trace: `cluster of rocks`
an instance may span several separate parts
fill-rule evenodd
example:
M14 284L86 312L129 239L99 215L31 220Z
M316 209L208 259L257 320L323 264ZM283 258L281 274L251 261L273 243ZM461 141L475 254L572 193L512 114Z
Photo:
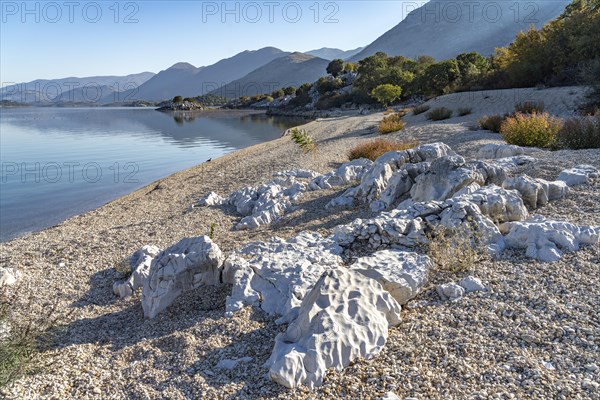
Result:
M322 175L314 171L298 169L276 173L273 180L257 187L246 187L232 193L226 198L212 192L198 201L194 206L211 206L228 204L235 207L238 213L244 217L234 228L238 230L249 229L255 229L261 226L271 224L287 213L293 210L303 193L310 191L328 189L338 186L346 185L359 180L372 164L371 160L359 159L344 164L335 170Z
M246 306L257 307L278 318L276 323L287 324L287 330L277 336L271 356L266 364L271 380L288 387L321 385L328 368L342 369L358 357L369 358L379 353L387 341L388 328L400 322L401 308L418 295L426 283L432 263L428 256L418 253L419 246L428 242L437 228L453 229L468 227L474 238L483 241L491 254L499 256L505 248L525 248L527 256L543 261L556 261L564 251L574 251L584 244L597 244L600 240L600 227L587 227L530 216L527 206L535 208L566 195L569 185L597 175L598 171L586 165L562 173L557 181L549 182L524 176L510 177L516 166L533 161L515 149L490 152L506 156L498 162L467 162L444 144L432 144L405 151L387 153L374 162L356 160L326 174L303 170L288 171L277 174L274 180L258 187L241 189L225 199L213 193L201 200L200 205L231 204L244 216L237 229L250 228L272 222L292 206L303 192L360 182L334 201L332 207L364 202L380 213L374 218L336 227L329 237L307 231L287 240L274 238L269 241L249 243L226 256L208 237L187 238L163 251L149 245L141 249L131 257L132 274L127 281L114 284L115 293L126 297L142 286L142 306L146 317L153 318L183 292L209 285L232 284L232 291L226 302L226 314L231 315ZM483 283L474 277L468 277L457 283L452 282L437 287L441 299L457 299L472 291L485 290ZM347 253L364 255L356 259Z

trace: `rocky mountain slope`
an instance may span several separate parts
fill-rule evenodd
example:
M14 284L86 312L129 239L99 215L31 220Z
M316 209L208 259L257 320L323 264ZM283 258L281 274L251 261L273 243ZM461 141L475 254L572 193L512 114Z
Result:
M421 55L429 55L441 60L454 57L460 53L475 51L487 56L493 53L495 48L505 46L513 41L517 33L533 25L540 27L550 20L559 16L570 1L566 0L544 1L500 1L484 0L480 2L455 2L447 0L432 0L412 12L401 22L351 58L350 61L357 61L379 52L384 52L388 55L414 57Z

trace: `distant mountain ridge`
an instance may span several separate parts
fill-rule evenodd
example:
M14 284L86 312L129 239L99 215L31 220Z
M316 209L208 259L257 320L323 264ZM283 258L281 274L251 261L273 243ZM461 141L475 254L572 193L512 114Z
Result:
M479 2L457 2L449 0L432 0L409 13L407 17L397 25L377 39L363 50L350 58L350 61L358 61L379 52L384 52L391 56L400 55L413 58L422 55L428 55L440 60L452 58L461 53L476 51L485 56L491 55L497 47L503 47L511 43L519 32L527 29L532 25L539 27L560 15L572 0L554 0L550 1L532 0L499 1L491 0L483 0Z
M40 79L29 82L6 86L0 89L0 99L21 102L60 102L79 101L89 99L88 101L95 101L111 95L115 92L124 91L128 89L138 87L153 77L155 74L151 72L144 72L136 74L132 74L124 76L103 76L81 77L71 77L56 79Z
M278 58L265 65L258 68L240 79L231 82L210 93L211 94L225 97L230 99L242 96L253 96L257 94L270 93L275 90L290 86L298 87L304 83L308 82L312 83L322 76L326 74L325 70L330 61L317 57L308 54L296 52L286 56Z
M312 55L328 60L340 59L344 60L350 58L364 49L364 47L360 47L352 50L345 51L340 49L323 47L324 48L308 51L304 53Z
M241 52L229 58L221 60L214 64L208 66L197 68L187 63L178 63L167 69L157 74L134 91L122 95L128 98L157 101L172 98L178 95L185 97L192 97L205 94L233 81L243 77L257 68L266 64L273 60L291 54L273 47L266 47L258 50Z

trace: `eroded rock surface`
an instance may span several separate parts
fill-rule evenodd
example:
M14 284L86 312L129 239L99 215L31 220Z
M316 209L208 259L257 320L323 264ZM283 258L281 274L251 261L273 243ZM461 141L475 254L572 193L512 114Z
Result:
M134 253L129 261L131 270L131 274L127 280L113 283L113 292L117 295L123 298L131 296L138 288L143 287L145 281L149 276L151 261L161 252L158 247L152 245L148 245L143 247Z
M289 324L285 333L281 333L276 337L273 352L265 365L269 368L269 375L272 380L290 389L304 384L310 388L321 385L328 368L342 369L358 358L370 358L378 354L386 344L389 327L400 323L400 306L386 290L375 280L353 271L343 268L337 268L324 273L303 300L296 318Z
M186 291L205 285L217 285L221 283L222 266L224 257L219 247L206 236L185 238L185 239L159 253L151 262L149 275L144 282L142 293L142 307L147 318L153 318L166 308L180 295Z
M432 263L429 257L412 252L384 250L374 253L373 255L360 258L349 268L378 281L392 296L400 305L405 305L418 294L426 283L429 272L432 267Z
M232 294L227 298L226 311L230 314L248 305L262 308L266 312L273 315L282 316L289 320L297 310L305 295L324 272L343 265L339 255L340 249L335 243L317 234L304 233L286 241L275 238L268 242L255 242L243 247L226 260L223 276L225 282L233 284Z
M562 256L564 251L574 251L579 250L581 245L598 245L600 238L600 226L580 226L566 222L549 220L541 216L534 216L531 220L520 222L511 222L505 223L500 226L501 231L505 234L505 241L508 247L526 249L526 256L532 258L545 262L554 262L559 260Z

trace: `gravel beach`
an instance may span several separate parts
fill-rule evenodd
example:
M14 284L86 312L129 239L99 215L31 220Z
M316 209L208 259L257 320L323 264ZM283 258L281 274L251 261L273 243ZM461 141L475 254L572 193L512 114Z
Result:
M385 349L372 360L359 360L343 371L330 371L322 387L312 391L304 388L289 390L269 381L262 366L269 356L277 333L285 329L260 310L247 308L230 318L224 317L225 301L231 287L203 288L185 294L154 320L144 320L139 293L123 301L112 294L112 284L118 277L114 267L142 246L150 243L164 248L186 237L208 234L214 226L214 240L226 254L248 242L276 237L288 238L306 229L328 235L335 226L375 215L367 206L341 211L325 210L325 205L346 188L306 193L297 209L275 224L252 231L233 231L239 217L232 206L189 208L211 190L223 196L242 187L266 182L277 172L300 167L326 173L346 161L349 148L379 136L375 129L384 113L367 115L346 115L313 121L303 126L316 142L318 152L306 155L287 136L233 153L165 178L89 213L71 218L60 225L0 244L0 263L18 269L23 275L18 285L9 290L19 290L20 303L13 306L25 314L39 313L56 300L62 313L71 312L51 349L43 353L38 374L23 377L0 392L6 399L180 399L201 398L224 399L376 399L391 391L401 398L514 399L600 399L600 248L589 246L554 263L542 263L525 258L523 250L506 250L500 260L479 262L467 271L453 273L435 270L426 289L403 310L401 325L392 329ZM406 115L407 129L385 136L393 140L416 140L422 144L443 141L467 159L475 159L478 148L489 143L503 143L500 135L474 128L479 117L513 111L515 102L545 100L547 112L563 116L571 114L584 93L578 88L496 92L494 101L471 94L455 94L430 101L432 106L473 107L471 115L434 123L421 116ZM573 188L566 197L534 211L546 217L586 225L600 225L600 178ZM539 160L521 171L535 178L555 179L561 170L585 163L600 168L600 149L576 151L530 151ZM469 274L481 279L489 290L470 294L458 301L442 301L435 291L436 284L458 280ZM252 357L231 370L217 368L219 360Z

